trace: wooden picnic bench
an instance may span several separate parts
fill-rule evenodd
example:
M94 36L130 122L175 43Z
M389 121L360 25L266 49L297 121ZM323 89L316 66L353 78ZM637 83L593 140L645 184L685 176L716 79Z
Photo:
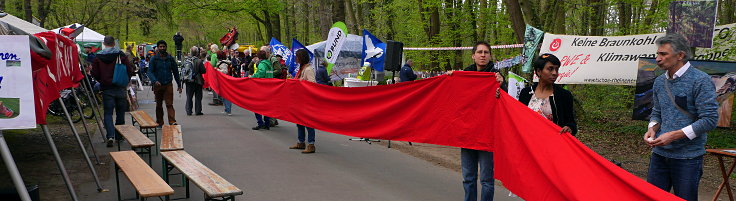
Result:
M141 154L148 154L148 164L151 165L151 158L152 152L151 147L154 146L154 142L152 141L132 125L115 125L115 129L121 134L131 147L136 153ZM121 150L120 145L120 139L117 142L119 152ZM136 149L141 149L141 151L137 151Z
M169 196L173 194L174 190L150 167L133 151L119 151L109 153L115 164L115 169L118 201L122 200L120 191L119 172L123 172L124 174L132 184L136 191L136 199L140 196L142 201L150 197L159 197L164 196L167 201L169 200Z
M131 111L130 113L133 126L134 125L138 124L141 132L147 136L150 137L150 133L154 135L154 143L158 149L158 139L157 132L156 128L159 126L157 122L149 115L144 111L140 110L135 110L137 111Z
M164 180L168 183L169 172L176 168L185 176L186 190L186 198L189 198L189 180L195 183L204 193L206 201L234 201L236 195L242 195L243 191L230 183L210 169L205 166L183 150L173 151L160 152L164 159L164 175Z
M181 125L164 125L162 130L163 130L162 138L161 142L160 151L171 151L182 150L184 149L183 145L183 141L181 129Z

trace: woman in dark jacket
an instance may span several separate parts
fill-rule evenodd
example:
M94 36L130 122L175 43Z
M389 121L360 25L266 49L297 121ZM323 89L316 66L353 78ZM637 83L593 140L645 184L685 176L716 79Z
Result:
M555 56L551 54L543 54L536 58L533 64L535 73L539 78L539 82L521 90L519 98L520 102L528 106L528 107L559 126L563 128L560 133L568 132L574 136L577 134L577 128L573 106L573 97L571 93L559 86L554 84L557 78L560 65L560 60Z

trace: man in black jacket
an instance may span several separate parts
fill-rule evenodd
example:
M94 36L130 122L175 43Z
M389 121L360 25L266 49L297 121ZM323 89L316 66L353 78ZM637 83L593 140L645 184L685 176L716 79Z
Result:
M112 83L115 70L115 66L119 61L127 67L128 81L134 72L133 68L123 52L119 49L115 47L115 39L111 36L106 36L103 41L103 50L93 59L91 74L100 84L102 92L103 104L103 119L104 125L107 135L107 147L112 147L115 139L121 140L119 133L116 136L116 131L114 125L121 125L125 124L125 112L128 111L127 90L127 85L119 86ZM113 111L116 115L115 122L113 125Z
M176 56L177 60L181 60L182 58L182 50L183 46L182 41L183 43L184 39L180 32L177 32L173 37L173 39L175 43L176 52Z

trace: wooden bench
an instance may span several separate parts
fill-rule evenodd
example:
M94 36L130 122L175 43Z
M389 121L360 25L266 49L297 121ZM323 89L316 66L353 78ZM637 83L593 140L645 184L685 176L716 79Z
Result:
M183 141L181 129L181 125L164 125L162 131L163 129L163 132L161 142L160 151L171 151L182 150L184 149L183 145Z
M134 151L139 154L148 154L148 164L151 165L151 158L152 152L151 147L155 145L153 141L152 141L132 125L115 125L115 129L120 133L129 144ZM120 145L120 139L117 142L119 152L121 150ZM141 149L141 151L137 151L136 149Z
M140 110L135 110L137 111L131 111L130 113L133 126L134 125L138 124L141 132L147 136L150 137L150 133L154 135L154 143L158 149L158 141L157 132L156 128L159 126L157 122L149 115L144 111Z
M150 167L133 151L119 151L109 153L115 164L117 191L118 201L122 200L121 196L120 187L119 176L118 172L122 171L124 174L132 184L136 191L136 199L140 196L142 201L149 197L159 197L164 196L167 201L169 200L169 196L173 194L174 190Z
M234 201L236 195L242 195L243 191L236 187L214 172L205 166L183 150L173 151L160 152L164 159L164 180L168 181L169 172L175 168L185 175L186 191L186 198L189 198L189 179L193 182L204 192L206 201L216 200L223 201L229 200Z

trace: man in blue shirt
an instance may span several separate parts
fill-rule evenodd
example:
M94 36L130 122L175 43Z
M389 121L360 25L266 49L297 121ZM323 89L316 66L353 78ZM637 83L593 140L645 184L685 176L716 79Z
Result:
M166 104L168 120L169 125L177 125L175 117L175 111L173 105L173 81L176 81L177 85L177 90L180 94L182 91L180 79L176 61L174 59L171 55L167 53L167 43L163 40L157 41L157 52L150 60L148 71L148 75L151 83L153 83L153 89L155 97L156 107L156 120L159 126L163 125L163 109L162 105L165 100Z
M417 75L413 72L412 68L414 64L413 65L413 60L410 59L406 61L405 65L401 68L400 73L400 82L413 81L417 78Z
M653 88L653 107L647 132L643 135L643 140L653 149L647 178L648 182L668 192L673 188L675 195L686 200L694 201L698 199L698 187L703 171L703 156L705 152L704 147L707 140L707 132L714 129L717 125L718 117L715 87L709 75L691 66L688 61L691 57L690 48L685 38L678 34L672 34L660 38L655 41L658 47L656 60L659 67L667 72L656 78Z

